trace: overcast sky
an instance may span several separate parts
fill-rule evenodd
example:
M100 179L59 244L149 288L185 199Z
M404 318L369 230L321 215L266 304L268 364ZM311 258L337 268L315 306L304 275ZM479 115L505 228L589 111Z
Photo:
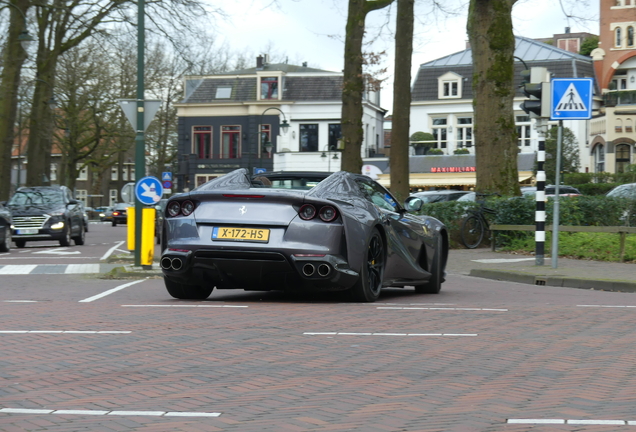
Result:
M309 66L327 70L338 71L343 69L344 33L348 0L231 0L223 3L222 8L231 18L218 23L217 30L220 37L233 49L258 53L271 46L276 53L288 55L290 63L308 62ZM599 0L518 0L513 10L514 31L516 35L534 38L550 37L556 33L563 33L568 25L572 32L587 32L598 34ZM448 15L431 9L429 0L416 0L416 17L412 77L421 64L463 50L466 45L466 16L468 1L456 0L440 1L456 15ZM394 42L392 32L396 5L391 8L372 12L367 17L368 36L380 34L372 46L364 49L373 52L386 51L385 65L388 69L382 92L382 107L391 111L392 101L392 83ZM561 7L561 1L568 13L589 19L585 21L567 19ZM390 26L381 28L387 21ZM387 11L392 14L388 18Z

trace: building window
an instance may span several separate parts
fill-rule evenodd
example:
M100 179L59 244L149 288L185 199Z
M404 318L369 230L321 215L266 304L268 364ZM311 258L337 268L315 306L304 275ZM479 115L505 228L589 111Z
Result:
M632 133L633 131L633 122L631 118L627 118L625 122L625 133Z
M261 99L278 99L278 77L262 77L261 80Z
M268 143L273 144L271 140L271 125L267 124L261 125L260 138L259 157L261 157L263 153L267 156L271 158L272 152L267 152L264 146Z
M337 150L339 142L342 138L341 131L341 124L329 124L328 127L329 136L328 149L331 150ZM377 139L376 144L377 146Z
M300 124L299 129L300 151L303 152L318 152L318 124Z
M55 164L51 164L50 177L50 182L57 181L57 165Z
M216 175L198 174L195 177L195 181L196 187L198 187L217 177Z
M447 82L443 82L443 96L446 97L454 97L458 95L458 82L456 81L445 81Z
M192 153L195 153L199 159L212 159L212 130L211 126L195 126L193 129L193 134Z
M129 181L135 181L135 169L134 165L129 165L128 169L129 175Z
M634 28L633 26L629 26L627 29L627 46L629 47L633 47L634 45Z
M457 119L458 124L457 127L457 147L460 148L464 147L468 148L472 147L473 143L473 136L472 117L467 117L463 118L461 117Z
M114 206L118 201L118 194L116 189L110 189L109 192L109 206Z
M516 116L516 127L518 139L518 147L529 147L531 143L530 138L531 131L530 116Z
M620 119L616 119L615 128L615 132L618 133L622 133L622 120Z
M621 144L616 146L615 154L616 156L616 173L624 173L631 161L631 150L629 144Z
M604 146L601 144L597 144L594 150L594 157L595 169L597 173L604 172L604 156L605 158L604 150Z
M235 159L241 157L241 145L240 136L241 126L221 126L221 145L220 158L225 159Z
M577 55L580 50L580 39L576 38L571 38L567 39L558 39L557 43L558 47L559 48L570 52L577 53Z
M87 190L77 189L76 192L76 199L80 201L86 206L87 204Z
M435 141L435 148L443 149L447 148L447 122L446 118L438 118L433 120L432 133L434 137Z
M228 99L231 97L232 87L219 87L216 89L216 93L215 98L218 99Z
M621 33L621 29L619 26L615 31L615 46L617 47L621 47L621 42L622 37Z
M83 166L82 168L81 164L77 164L78 174L77 180L84 181L86 181L88 178L88 168L87 166Z
M117 181L118 179L118 166L114 166L112 167L111 168L111 180L113 181Z

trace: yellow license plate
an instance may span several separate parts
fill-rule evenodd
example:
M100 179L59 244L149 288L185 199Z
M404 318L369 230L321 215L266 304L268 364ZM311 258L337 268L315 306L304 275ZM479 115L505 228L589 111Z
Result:
M268 229L242 228L232 227L213 227L212 240L229 240L236 241L259 242L268 242L270 230Z

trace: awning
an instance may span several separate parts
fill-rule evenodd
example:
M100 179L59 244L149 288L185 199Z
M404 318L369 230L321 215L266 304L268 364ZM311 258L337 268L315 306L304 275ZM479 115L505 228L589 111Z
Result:
M460 172L458 173L411 173L409 181L410 187L435 187L458 186L476 186L476 172ZM532 171L519 171L519 183L528 183L532 179L534 175ZM377 182L386 187L390 187L390 174L380 174Z

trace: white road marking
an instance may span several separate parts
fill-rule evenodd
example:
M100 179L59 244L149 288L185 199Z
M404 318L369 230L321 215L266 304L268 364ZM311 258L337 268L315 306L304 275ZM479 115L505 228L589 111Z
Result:
M635 425L636 422L632 421L620 420L598 420L590 419L592 420L574 419L508 419L506 423L513 424L557 424L580 425Z
M189 308L187 307L195 308L193 307L212 308L248 308L248 306L230 305L122 305L122 307L182 307Z
M100 259L101 260L106 260L118 247L122 245L125 241L121 241L118 243L106 252Z
M23 274L28 274L35 269L38 265L6 265L0 269L0 274L12 275Z
M2 302L17 303L34 303L38 301L28 300L5 300Z
M69 264L66 269L64 273L67 274L75 274L96 273L100 273L100 264Z
M377 309L394 310L440 310L463 311L495 311L499 312L508 311L508 309L502 309L480 308L451 308L429 307L377 307Z
M68 251L68 248L64 247L65 248L59 248L44 250L36 252L33 252L33 254L47 254L66 255L70 255L81 254L81 252L79 251Z
M125 411L119 410L115 411L93 410L59 410L37 409L7 408L0 409L0 413L9 414L45 414L68 415L108 415L131 416L148 416L181 417L218 417L222 414L218 412L176 412L154 411Z
M130 334L132 331L91 331L69 330L0 330L0 334Z
M528 258L506 259L486 259L472 260L473 262L484 263L511 263L527 261L533 261L536 259L533 257L532 258Z
M363 333L341 332L304 332L303 335L328 335L332 336L334 335L357 336L418 336L422 337L427 336L437 336L441 337L445 336L450 337L474 337L479 335L477 334L459 334L437 333L422 333L424 334L416 333Z
M608 308L636 308L636 306L626 305L576 305L579 307L589 307Z
M120 290L141 282L148 280L148 278L145 278L145 279L134 281L114 288L97 295L78 301L80 302L91 302L111 294Z
M440 303L411 303L407 304L401 303L387 303L375 302L373 303L364 303L365 305L369 305L373 306L378 305L385 305L406 306L453 306L456 304ZM346 303L344 304L350 305L350 303Z

